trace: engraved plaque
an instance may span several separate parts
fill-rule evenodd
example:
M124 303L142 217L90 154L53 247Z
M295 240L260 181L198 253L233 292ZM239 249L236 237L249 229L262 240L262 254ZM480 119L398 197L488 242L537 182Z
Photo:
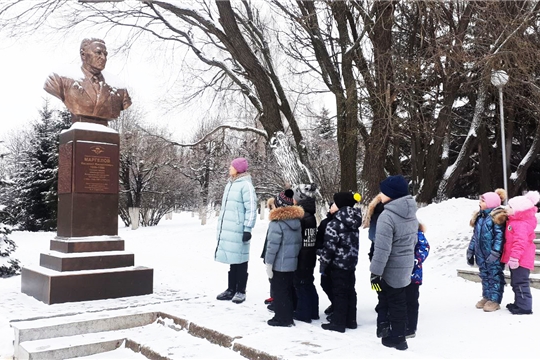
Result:
M86 141L76 141L75 152L75 181L74 192L81 193L106 193L113 194L118 193L119 185L119 153L118 146L115 144Z
M72 191L72 151L73 143L69 141L68 143L60 145L59 150L58 190L58 194L69 193Z

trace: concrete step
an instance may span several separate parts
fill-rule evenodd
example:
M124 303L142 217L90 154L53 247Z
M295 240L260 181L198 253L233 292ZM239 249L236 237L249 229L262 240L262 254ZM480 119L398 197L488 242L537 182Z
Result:
M125 341L125 335L121 332L112 331L110 332L103 332L40 340L29 341L20 343L18 349L15 359L21 360L56 359L66 359L97 354L114 350L121 346Z
M535 244L537 250L539 250L540 248L540 239L538 237L538 232L537 235L536 233L537 237L534 241L534 245Z
M535 262L540 262L540 251L538 248L535 252Z
M472 281L477 282L481 282L479 274L479 269L475 267L476 268L464 269L457 269L457 275L462 278ZM531 274L530 279L530 286L534 288L540 289L540 276L536 275L536 274ZM510 272L507 270L505 270L504 273L508 286L510 283ZM537 269L539 268L535 268L535 270Z
M135 310L118 310L88 314L88 313L69 316L62 316L32 320L20 321L12 321L11 325L15 332L14 344L15 354L15 358L24 358L24 351L22 352L21 347L23 343L27 343L26 353L28 353L28 343L40 340L45 340L45 343L53 338L60 338L71 336L108 331L119 330L143 326L153 323L158 317L158 312L153 312L135 313ZM111 341L116 339L106 339L107 345L102 345L109 348Z

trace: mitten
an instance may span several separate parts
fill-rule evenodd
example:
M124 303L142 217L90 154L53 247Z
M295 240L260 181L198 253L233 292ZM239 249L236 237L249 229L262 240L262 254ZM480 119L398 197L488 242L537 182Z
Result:
M271 264L266 264L266 271L269 279L272 279L273 277L273 265Z
M326 271L327 264L321 263L320 266L320 271L319 271L321 275L322 276L326 276L325 269Z
M487 263L492 263L499 260L501 255L500 253L493 250L492 250L490 254L486 260Z
M511 257L510 257L507 263L510 269L515 269L519 267L519 260L515 258Z
M374 290L378 292L382 291L381 285L382 281L382 277L379 275L371 274L370 280L371 282L371 286L372 290Z
M468 265L473 266L474 264L474 252L472 250L468 249L467 252L467 261Z
M243 236L242 241L245 242L246 242L250 240L252 236L250 232L243 232Z

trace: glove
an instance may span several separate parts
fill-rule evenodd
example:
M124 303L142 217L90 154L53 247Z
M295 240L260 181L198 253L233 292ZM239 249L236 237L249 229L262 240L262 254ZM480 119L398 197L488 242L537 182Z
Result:
M468 265L473 266L474 264L474 252L471 250L467 250L467 261Z
M380 275L376 275L372 273L370 278L371 284L371 288L377 292L383 291L382 290L381 285L382 281L382 277Z
M492 250L490 254L486 260L487 263L493 263L499 260L501 255L500 253Z
M272 279L273 277L273 265L271 264L266 264L266 271L269 279Z
M515 258L511 257L510 256L508 263L507 263L510 269L515 269L519 267L519 260Z
M243 236L242 241L245 242L249 241L251 239L252 235L250 232L243 232Z
M320 272L321 276L326 276L325 269L326 271L327 264L321 263L320 266Z

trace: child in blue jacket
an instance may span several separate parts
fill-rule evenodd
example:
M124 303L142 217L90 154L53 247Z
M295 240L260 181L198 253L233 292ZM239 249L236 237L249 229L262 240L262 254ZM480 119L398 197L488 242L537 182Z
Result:
M415 337L417 328L419 304L419 288L422 283L423 275L423 264L429 253L430 246L424 234L425 230L425 226L420 222L418 232L418 241L415 247L415 255L414 266L411 278L411 283L406 288L407 312L408 322L407 320L406 338L410 338Z
M506 191L503 189L498 189L493 192L484 193L480 198L480 210L474 214L470 224L475 228L467 252L467 261L470 266L474 265L475 259L479 268L479 272L482 283L482 298L476 303L476 308L482 309L486 312L492 312L500 309L500 305L503 295L505 283L503 271L504 265L501 261L501 257L504 241L505 222L507 214L504 208L500 207L501 203L506 197Z

